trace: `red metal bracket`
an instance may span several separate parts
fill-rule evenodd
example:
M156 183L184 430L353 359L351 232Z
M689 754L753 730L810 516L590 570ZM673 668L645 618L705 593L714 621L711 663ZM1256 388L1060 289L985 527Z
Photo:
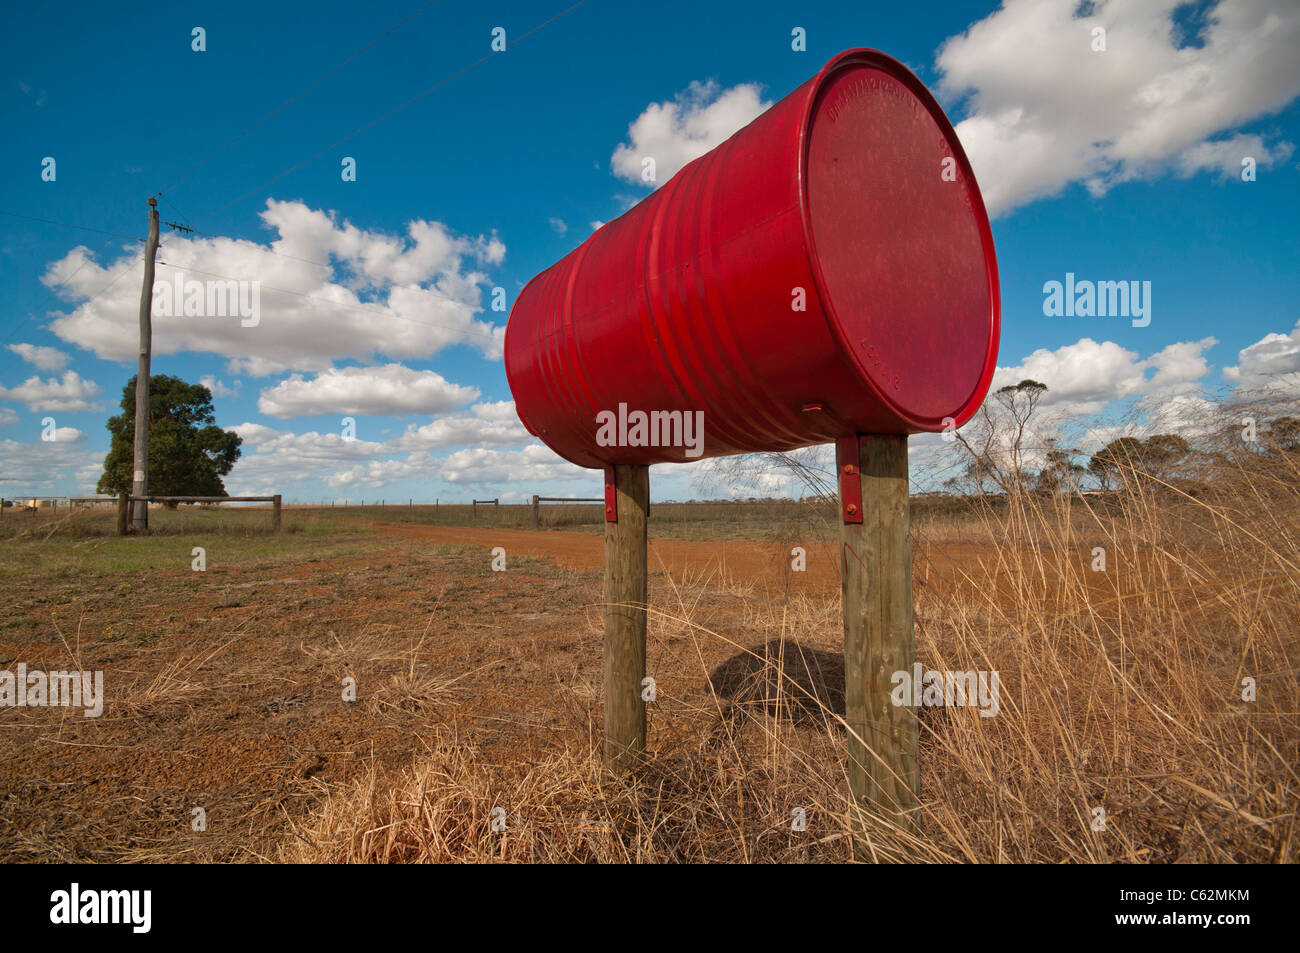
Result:
M838 439L836 444L837 470L839 483L842 518L843 523L859 524L863 522L863 509L861 487L859 439L856 435Z
M604 469L605 489L605 520L610 523L617 522L617 508L615 468L611 465L607 465Z

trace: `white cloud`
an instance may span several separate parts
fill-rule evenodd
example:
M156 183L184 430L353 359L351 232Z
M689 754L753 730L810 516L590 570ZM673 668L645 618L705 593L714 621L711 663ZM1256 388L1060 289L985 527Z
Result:
M1178 157L1177 164L1180 175L1187 177L1203 171L1217 173L1224 178L1231 179L1239 178L1243 171L1242 160L1247 157L1255 159L1257 166L1271 166L1286 162L1294 152L1294 146L1288 142L1277 143L1270 147L1259 135L1238 134L1227 139L1203 142L1183 151Z
M548 218L548 223L553 231L559 235L564 235L568 230L568 225L562 219L554 217Z
M1300 320L1289 334L1271 333L1255 343L1241 350L1238 355L1238 364L1223 369L1224 379L1247 391L1269 390L1300 394Z
M279 492L272 487L294 484L311 474L333 488L373 488L414 477L472 484L527 480L537 484L554 479L566 479L588 472L566 462L530 437L519 422L511 400L476 404L465 414L442 418L420 427L411 427L394 439L382 441L344 440L341 434L310 432L298 435L248 421L233 428L244 440L244 454L227 481L228 487L238 486L250 492ZM461 447L445 458L427 451ZM479 444L477 448L464 448L465 443ZM498 447L519 447L505 452Z
M169 237L157 282L174 281L178 272L195 281L234 279L260 282L260 318L256 326L243 327L239 318L154 316L153 353L166 355L188 350L228 357L228 373L263 375L294 371L321 371L344 357L368 362L380 353L394 359L425 359L447 347L466 344L490 359L500 358L505 328L481 317L483 296L493 285L481 267L502 264L506 246L495 236L455 236L441 223L418 220L408 224L405 236L362 230L302 203L268 200L262 221L279 236L268 244L224 238ZM56 317L50 326L57 335L108 360L127 361L134 359L139 287L127 277L138 273L139 251L128 247L120 258L102 267L80 246L49 266L41 280L61 297L78 305L69 313Z
M1291 156L1290 143L1265 144L1261 138L1213 139L1251 120L1279 111L1300 93L1300 5L1256 0L1222 0L1207 15L1201 46L1180 43L1171 15L1183 0L1110 0L1077 17L1078 0L1007 0L1002 8L946 42L937 55L943 93L954 98L969 94L972 113L955 128L971 160L991 214L999 214L1082 181L1096 196L1125 180L1153 177L1173 167L1186 176L1207 167L1226 172L1251 153L1262 166ZM1092 29L1106 29L1106 52L1092 51Z
M79 448L81 438L70 438L51 441L38 440L30 443L7 440L0 441L0 486L5 488L3 495L12 496L18 493L48 494L58 482L70 479L74 481L77 493L92 493L102 469L104 452ZM59 428L75 434L80 433L72 428Z
M438 461L438 475L447 482L470 484L497 484L522 481L534 484L546 481L587 477L600 479L597 471L584 469L566 461L538 442L517 450L497 450L481 448L459 450Z
M1203 353L1218 342L1211 337L1197 341L1174 343L1145 359L1111 341L1099 342L1087 338L1055 350L1037 349L1015 366L996 368L991 390L1029 379L1037 380L1048 388L1042 402L1042 407L1069 416L1085 416L1099 413L1112 401L1138 396L1147 402L1166 400L1176 395L1188 395L1198 390L1197 384L1210 372Z
M19 418L17 414L10 408L0 407L0 427L8 427L18 422Z
M9 344L8 349L17 354L25 361L42 371L53 372L61 371L66 365L69 359L69 355L53 347L39 346L23 343Z
M404 450L430 450L477 444L481 446L518 446L532 439L517 417L512 400L472 406L470 415L443 418L419 427L412 427L391 443L394 448Z
M22 401L32 411L84 411L97 409L91 400L101 392L99 386L93 381L81 378L75 371L67 370L61 378L52 377L42 381L39 377L33 376L20 385L12 388L0 387L0 398Z
M417 371L398 364L390 364L378 367L331 368L309 380L296 373L274 387L263 390L258 401L259 411L273 417L285 418L333 413L377 416L419 413L440 414L474 400L479 394L478 388L453 384L431 370Z
M199 378L199 382L202 386L207 387L214 397L224 398L227 397L233 397L237 395L242 383L241 381L235 379L233 388L227 386L213 375L205 375Z
M629 141L616 146L611 161L612 172L618 177L642 185L643 158L653 158L655 163L655 188L667 181L686 164L720 144L771 106L771 102L762 100L759 85L743 84L724 90L714 81L694 82L671 101L650 104L628 127Z

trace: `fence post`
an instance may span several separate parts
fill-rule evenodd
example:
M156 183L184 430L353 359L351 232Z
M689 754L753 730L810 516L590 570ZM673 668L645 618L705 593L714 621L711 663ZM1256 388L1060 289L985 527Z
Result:
M282 497L280 493L273 496L273 531L279 532L281 528L281 509Z
M647 587L647 535L646 514L649 496L648 465L636 464L606 467L607 481L613 478L613 512L607 510L605 529L604 636L604 758L606 766L619 775L631 771L644 753L646 741L646 708L642 695L646 661Z
M918 724L914 708L892 704L893 673L913 671L914 655L909 524L907 437L893 435L861 436L839 440L837 456L842 526L842 597L845 649L845 718L849 729L847 770L852 800L859 810L876 814L905 829L915 829L915 810L919 793ZM859 842L859 859L869 859Z
M119 536L123 536L127 535L127 529L129 510L129 496L125 493L121 493L118 499L117 526L117 532Z
M539 500L539 496L535 494L532 497L532 511L534 527L536 529L540 528Z

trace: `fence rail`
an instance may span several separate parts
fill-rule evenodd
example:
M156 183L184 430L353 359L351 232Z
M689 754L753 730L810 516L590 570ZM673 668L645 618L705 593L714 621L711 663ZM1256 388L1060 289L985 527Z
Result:
M557 498L543 497L536 495L532 495L532 511L534 527L540 529L540 503L547 502L582 503L597 503L604 504L606 501L602 498Z
M113 496L71 497L66 495L54 496L30 495L0 496L0 519L4 518L5 509L24 510L30 510L36 508L31 505L39 501L49 503L49 509L57 511L60 503L67 502L69 510L77 504L91 504L95 503L114 504L118 498Z
M272 502L272 528L276 533L281 530L282 495L278 494L270 496L163 496L122 494L117 497L118 504L117 523L118 535L123 536L127 535L128 520L131 503L140 502L187 503L258 502Z

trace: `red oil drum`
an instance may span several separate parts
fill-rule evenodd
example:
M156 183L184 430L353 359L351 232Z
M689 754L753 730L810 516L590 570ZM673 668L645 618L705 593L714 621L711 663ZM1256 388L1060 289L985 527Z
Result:
M998 278L989 221L967 158L939 105L910 70L878 51L857 48L836 56L818 74L716 148L684 167L662 187L528 283L513 306L505 334L505 366L518 413L526 428L561 456L584 467L688 460L743 452L788 450L856 434L909 434L960 426L976 412L986 393L996 364L1000 325ZM673 441L670 423L702 423L702 436ZM638 431L637 411L652 418Z

